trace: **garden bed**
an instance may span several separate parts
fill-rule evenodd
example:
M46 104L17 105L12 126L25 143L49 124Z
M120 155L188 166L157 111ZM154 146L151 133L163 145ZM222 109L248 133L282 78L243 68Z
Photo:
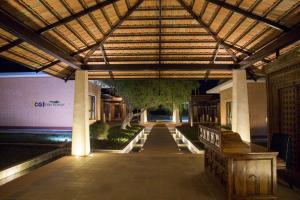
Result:
M196 146L201 149L205 148L204 147L203 143L200 142L198 138L198 127L196 126L192 127L188 124L183 124L180 126L175 127L189 140Z
M15 165L43 154L54 150L58 148L58 147L53 146L49 146L43 145L45 146L37 145L27 145L21 144L23 145L7 144L1 144L0 147L0 170L5 169L11 166Z
M0 133L0 143L29 143L48 144L59 144L72 141L71 140L71 134L53 134L45 133L41 134L31 133Z
M143 128L142 126L138 126L138 125L133 126L127 130L122 130L119 125L117 126L111 127L108 131L107 139L99 139L101 140L95 139L91 139L91 148L93 149L112 150L120 150L124 148Z

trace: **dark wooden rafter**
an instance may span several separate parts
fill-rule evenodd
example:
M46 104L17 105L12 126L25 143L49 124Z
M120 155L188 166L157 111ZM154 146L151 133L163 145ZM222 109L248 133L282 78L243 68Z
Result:
M103 45L100 45L100 50L102 54L103 59L106 65L109 65L109 60L108 59ZM109 70L109 74L112 82L112 85L114 85L114 78L112 70Z
M0 10L0 25L8 31L25 41L34 46L38 48L59 60L63 61L71 67L77 69L81 67L81 62L71 56L62 49L56 46L51 42L35 32L23 24L18 21L7 13L1 9Z
M227 70L229 71L235 68L237 68L240 66L237 64L111 64L107 65L105 64L91 64L89 65L84 65L83 64L82 69L92 71L111 71L109 70L116 71L149 71L153 70L170 71L192 71L221 70Z
M157 56L157 53L155 52L148 53L138 52L131 52L129 53L113 53L105 54L109 57L128 57L145 56L153 56L153 57ZM199 52L165 52L160 55L165 56L181 56L179 55L186 56L198 56L200 55ZM215 52L208 52L206 53L201 53L202 56L210 56L214 58L215 54ZM218 53L224 57L228 57L227 54L223 53ZM99 57L98 53L97 55L94 54L90 59Z
M202 50L207 49L211 50L216 48L213 46L199 46L193 45L195 46L179 46L181 47L175 46L163 46L162 49L165 50ZM106 47L107 50L140 50L157 50L157 48L156 47L146 46L131 46L127 47Z
M58 60L53 62L52 62L48 64L37 69L36 70L37 73L49 68L60 63L60 61Z
M300 40L300 24L299 24L293 28L288 32L285 33L275 40L274 40L266 46L258 51L247 58L243 60L238 64L240 64L242 68L247 68L259 61L260 61L273 53L274 53L280 49L282 49Z
M166 24L162 25L162 28L174 29L185 28L204 28L201 25L197 24ZM150 29L159 28L159 24L148 24L146 25L125 25L119 26L119 29Z
M243 15L248 17L249 18L262 22L276 29L284 31L288 31L290 30L289 28L285 26L268 19L252 13L235 6L232 5L223 1L217 0L205 0L209 2L225 8L232 11Z
M122 18L120 17L122 17L118 7L114 1L113 6L113 7L117 15L119 20Z
M183 11L184 9L180 6L163 6L162 10L165 11ZM135 11L137 12L152 11L156 11L160 8L156 6L150 6L152 7L148 6L150 7L145 7L139 8Z
M138 8L138 6L144 1L142 0L138 0L138 1L133 7L129 9L127 13L114 25L113 26L110 30L100 41L93 45L95 46L91 48L86 55L84 59L84 62L87 62L90 57L99 47L105 43L105 42L116 29L126 20L126 18L130 16L134 10Z
M193 10L187 5L185 3L183 0L177 0L180 4L180 5L186 9L190 14L205 30L211 34L211 35L215 40L218 43L225 49L232 58L234 62L238 62L238 60L234 53L231 50L221 38L220 38L202 21L201 16L199 17L195 14Z
M151 36L155 37L159 37L159 33L153 32L147 32L143 33L117 33L111 34L110 38L117 37L130 37L134 36L143 37L151 37ZM171 32L169 33L161 33L161 36L194 36L209 36L211 35L205 32L173 32L175 33Z
M75 74L76 70L74 70L64 78L65 82L66 82L71 79L71 77Z
M219 45L218 43L217 48L213 57L213 61L212 59L211 63L215 63L216 60L219 53L220 47L220 43Z
M36 31L34 32L37 34L41 34L48 31L53 29L56 27L67 23L90 13L99 9L100 8L104 7L111 4L111 3L119 1L120 0L111 0L109 1L107 0L85 9L79 12L69 16L61 19L56 22L55 22ZM24 41L20 38L2 47L0 47L0 52L2 52L14 47L22 43Z
M137 16L127 18L128 21L151 21L168 20L192 20L194 19L190 16L166 16L160 17L160 15L156 16L146 16L140 17L142 16L135 17ZM159 11L163 9L158 9Z
M131 6L129 0L125 0L126 5L128 10L132 9L131 8Z
M138 44L161 43L166 43L177 44L184 43L189 44L206 43L211 44L218 43L214 40L160 40L162 41L158 40L117 40L115 41L109 41L105 43L108 44Z
M159 60L159 59L156 54L155 56L150 57L148 56L128 57L123 56L121 57L110 57L110 62L124 62L141 61L139 62L143 61L147 62L148 61L154 61L158 62ZM167 56L161 57L161 61L200 61L211 62L211 57L203 57L197 56L199 57L191 56L184 56L186 57L175 55L177 56ZM232 62L233 62L231 58L232 57L219 57L218 56L217 61ZM98 58L90 58L89 62L87 63L101 62L105 62L104 59Z
M108 15L106 11L106 10L103 9L103 7L101 8L100 9L101 12L104 17L104 18L108 24L111 29L113 26L113 24ZM99 0L96 1L99 3Z

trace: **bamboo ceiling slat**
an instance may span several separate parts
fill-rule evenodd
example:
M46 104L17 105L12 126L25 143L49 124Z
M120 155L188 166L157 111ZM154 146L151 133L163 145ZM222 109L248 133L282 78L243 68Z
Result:
M248 44L248 48L258 49L260 47L264 47L262 46L270 42L275 38L281 34L277 31L273 29L271 29L271 30L264 34L260 37L252 42L249 46Z
M13 41L18 38L16 37L12 34L1 28L0 29L0 33L1 37L2 37L10 41Z
M52 30L43 34L44 36L48 38L52 41L57 41L56 44L56 45L70 53L79 50L79 47L75 44L73 40L70 39L73 37L67 37L62 34L58 34L57 32L53 30L52 32Z
M292 26L296 25L300 20L300 2L296 2L298 3L295 3L293 7L292 7L280 17L280 21L284 24L286 24L286 25L291 27Z
M19 55L11 51L5 51L4 53L3 51L0 55L4 57L9 59L10 60L14 60L26 66L30 66L32 68L30 69L35 69L41 66L39 65L41 64L38 64L30 59L30 58L25 57L21 55Z
M39 29L39 28L43 27L43 23L39 20L23 7L24 6L22 1L10 1L6 0L2 2L1 1L0 7L5 10L9 13L14 13L14 17L16 18L23 23L35 30Z
M139 0L121 0L101 8L55 27L42 33L44 37L72 56L76 55L83 58L87 55L88 49L103 39L105 35L110 35L103 45L105 53L111 64L146 64L157 64L160 58L163 64L210 64L213 60L218 48L216 36L228 44L235 46L231 51L239 58L245 58L245 51L250 54L256 52L270 42L277 38L282 32L271 27L265 23L255 20L203 0L183 0L185 4L193 10L196 16L200 16L200 22L203 21L203 25L196 20L175 0L162 0L162 9L161 22L159 18L159 0L146 0L115 30L110 34L112 29ZM16 1L4 0L0 8L10 12L14 17L34 30L38 30L84 10L103 1L99 0L24 0ZM224 0L225 2L273 21L285 26L290 27L300 22L300 2L296 0ZM24 42L11 47L0 55L35 68L46 66L50 63L57 60L52 56ZM58 63L45 71L56 76L65 77L71 73L72 69L64 63ZM219 48L215 62L221 64L233 64L232 58L224 48ZM18 38L0 28L0 47L5 46ZM104 63L103 51L97 50L91 56L92 62L87 63ZM280 51L284 54L299 44L294 44ZM202 26L207 26L215 36L213 36ZM259 67L263 66L264 62L258 62L254 65ZM270 60L276 59L274 54L266 58ZM214 74L215 78L223 74ZM97 58L100 62L94 62ZM108 72L104 75L109 77ZM74 53L79 51L82 53Z

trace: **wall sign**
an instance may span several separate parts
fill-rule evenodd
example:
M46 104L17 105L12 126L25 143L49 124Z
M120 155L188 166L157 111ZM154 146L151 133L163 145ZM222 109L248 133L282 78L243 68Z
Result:
M47 101L49 102L41 101L34 102L34 107L57 107L64 106L64 103L61 102L57 100L52 100L54 101Z

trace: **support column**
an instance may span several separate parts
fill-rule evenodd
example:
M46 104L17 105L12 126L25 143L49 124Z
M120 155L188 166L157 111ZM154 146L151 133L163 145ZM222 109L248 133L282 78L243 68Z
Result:
M193 109L192 102L189 102L189 109L188 107L189 111L189 118L190 126L193 127Z
M141 113L140 118L140 124L144 124L148 122L147 119L147 110L145 110Z
M249 142L251 141L250 134L250 129L249 110L248 97L247 82L246 71L244 70L233 70L233 78L232 99L232 130L235 132L239 133L243 141Z
M97 121L101 120L101 116L102 118L101 114L102 110L101 99L101 87L97 86L97 90L98 89L96 93L96 119Z
M85 156L89 154L90 152L90 147L89 126L88 103L88 72L86 71L77 70L75 74L75 84L73 116L72 139L72 155L77 156Z
M180 119L179 112L178 106L177 108L174 104L173 109L173 114L172 121L177 124L178 123L180 123Z

